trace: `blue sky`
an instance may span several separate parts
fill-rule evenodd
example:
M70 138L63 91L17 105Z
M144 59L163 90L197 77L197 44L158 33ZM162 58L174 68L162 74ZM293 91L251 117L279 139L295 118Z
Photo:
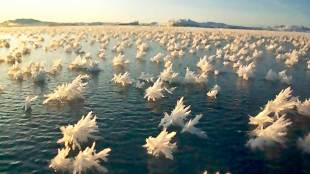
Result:
M116 22L126 22L136 20L143 22L153 22L151 21L165 22L171 19L188 18L199 21L208 21L223 22L231 24L253 26L277 25L281 24L290 25L301 25L310 26L310 0L7 0L1 2L0 11L0 21L19 18L32 18L49 21L70 22L90 22L95 21Z

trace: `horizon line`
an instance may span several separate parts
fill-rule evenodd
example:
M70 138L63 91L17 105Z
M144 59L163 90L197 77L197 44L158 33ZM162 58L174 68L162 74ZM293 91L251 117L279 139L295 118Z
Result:
M242 25L229 23L217 21L208 20L202 21L189 18L170 19L164 22L154 21L149 22L145 21L142 21L137 19L133 19L128 21L124 21L120 22L121 21L92 21L88 22L82 21L77 21L67 22L61 21L49 20L34 18L16 18L14 19L8 19L1 21L0 22L1 23L3 23L7 21L12 21L20 19L29 19L36 20L41 22L45 22L62 23L102 23L130 23L134 22L145 23L153 23L155 22L160 24L164 24L170 22L168 21L186 20L191 20L195 22L202 23L209 22L220 23L228 25L231 25L245 27L265 27L284 26L300 26L310 28L310 26L302 24L295 24L291 25L287 24L271 25L264 24L250 25Z

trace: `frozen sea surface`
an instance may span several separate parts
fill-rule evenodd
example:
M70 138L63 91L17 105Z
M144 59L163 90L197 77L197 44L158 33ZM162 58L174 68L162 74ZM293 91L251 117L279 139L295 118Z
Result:
M179 83L170 85L178 87L174 93L155 103L147 102L144 98L144 91L131 86L124 88L118 86L110 82L114 73L128 71L132 78L137 78L141 72L148 72L157 75L162 71L164 65L151 63L148 59L160 51L164 52L156 42L148 41L151 47L141 62L135 59L136 48L132 47L125 50L125 56L132 62L124 69L115 69L110 65L115 54L110 51L115 44L117 40L111 39L107 49L105 61L100 61L100 67L104 70L97 74L91 75L84 102L71 104L61 108L53 108L42 105L43 95L49 93L59 84L72 81L79 73L67 70L67 65L76 57L75 53L70 54L64 53L62 48L52 52L46 52L42 49L32 50L32 53L24 58L23 64L32 61L43 61L48 65L56 58L62 58L65 66L59 75L49 77L47 83L43 85L35 85L30 79L21 83L12 80L7 76L8 65L0 64L0 82L6 89L0 97L0 173L54 173L48 166L50 161L57 153L57 148L62 147L55 142L61 137L60 126L76 123L83 114L92 111L97 115L99 130L96 146L98 150L108 147L112 149L108 162L103 164L108 168L110 173L117 174L123 173L140 174L148 173L177 174L202 173L205 169L212 172L219 171L229 171L236 174L287 173L310 173L310 156L303 153L295 147L297 138L303 136L310 131L310 119L296 115L290 116L294 122L294 126L289 127L288 140L285 148L277 146L266 151L253 151L244 145L249 138L248 132L252 130L248 123L248 116L257 114L262 106L288 85L278 82L268 82L263 79L269 68L279 71L284 69L285 65L276 63L270 54L264 52L263 57L257 63L255 74L255 78L246 81L239 78L229 68L225 68L218 62L217 67L224 72L218 76L210 75L206 86L194 85L186 85ZM177 130L176 142L178 147L174 155L174 160L158 159L148 155L142 146L148 136L156 136L160 131L158 125L164 112L170 112L174 107L177 101L181 96L185 96L185 105L191 105L192 114L204 114L198 127L207 132L208 138L202 139L190 134L180 134L179 128L172 128L168 130ZM287 72L293 76L292 90L294 94L302 99L310 97L310 71L306 70L305 62L301 62ZM191 70L196 70L196 63L205 53L199 52L194 55L186 55L174 62L173 69L184 77L185 69L188 65ZM32 113L24 113L22 109L24 98L29 95L38 95L39 99L34 103ZM222 89L216 100L207 98L206 93L215 84L219 84ZM90 53L95 57L100 47L96 44L83 43L83 50ZM0 55L5 56L8 50L0 47ZM17 46L18 42L12 38L12 47ZM47 44L49 36L45 36ZM210 54L215 51L211 49Z

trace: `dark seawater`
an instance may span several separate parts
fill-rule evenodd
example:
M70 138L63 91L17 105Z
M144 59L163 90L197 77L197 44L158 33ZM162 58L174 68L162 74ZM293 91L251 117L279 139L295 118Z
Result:
M97 116L97 122L99 130L96 146L97 151L107 147L112 149L107 162L102 164L113 174L127 173L131 174L158 173L166 174L189 173L197 174L207 170L213 173L217 171L245 174L310 173L310 156L302 153L296 146L297 139L310 132L310 119L292 113L288 116L294 121L288 132L286 147L277 146L263 151L253 151L245 146L252 128L248 124L248 116L257 114L262 106L288 85L278 82L268 82L263 79L270 67L279 72L286 67L281 63L276 63L271 55L264 51L264 57L257 62L255 78L246 81L239 78L232 72L231 67L223 67L220 61L216 62L219 69L224 72L217 77L210 73L207 85L203 86L178 83L170 85L178 87L173 95L168 95L163 99L157 102L147 102L144 98L144 90L137 89L133 86L122 88L110 82L114 73L129 71L132 78L137 78L142 71L158 75L162 70L164 66L151 63L148 59L160 51L164 52L157 43L150 42L151 48L141 62L135 59L136 50L134 46L125 51L126 58L130 59L130 64L124 69L116 69L111 66L112 59L115 55L110 50L117 41L113 38L108 46L106 60L100 60L100 66L103 70L99 74L91 75L84 102L74 103L61 108L43 106L43 95L51 92L56 86L65 82L70 82L80 73L67 70L67 66L76 55L64 53L63 49L51 52L46 52L42 49L32 50L31 54L25 57L23 63L33 60L44 61L47 66L55 58L62 58L64 67L59 75L49 77L47 83L43 85L36 85L30 80L18 82L9 79L7 73L8 65L0 64L0 82L5 88L4 93L0 94L0 173L35 173L40 174L53 172L49 167L49 162L57 153L57 148L62 148L55 142L62 137L59 128L64 125L76 123L86 112L93 111ZM147 154L142 146L148 136L156 136L161 130L158 126L164 112L170 112L174 107L177 101L181 96L185 96L185 105L191 105L192 114L204 114L198 127L207 132L208 138L202 139L190 134L180 134L180 128L170 128L169 131L177 131L176 141L178 146L173 160L161 158L157 159ZM310 71L306 71L306 63L302 60L299 64L288 70L288 74L293 74L293 94L303 99L310 97ZM196 71L196 64L200 56L206 54L202 51L194 55L186 55L174 62L174 70L184 76L186 66ZM35 103L31 113L24 113L22 109L24 98L29 95L39 95L39 99ZM216 100L207 98L206 94L217 82L222 88ZM99 49L99 44L92 45L83 42L83 50L95 56ZM0 47L0 55L5 56L8 50ZM211 50L208 55L212 54L215 50ZM49 36L45 36L48 41ZM13 41L18 45L18 41Z

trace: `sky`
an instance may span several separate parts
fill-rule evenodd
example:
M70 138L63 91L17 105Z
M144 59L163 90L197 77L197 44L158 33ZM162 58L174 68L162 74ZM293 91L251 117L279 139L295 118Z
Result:
M195 20L201 22L209 21L218 22L223 22L229 24L249 26L263 26L278 25L282 24L287 25L302 25L310 27L310 0L2 0L0 7L0 22L7 20L19 18L32 18L40 20L58 22L128 22L137 20L141 22L152 22L154 21L163 23L169 20L180 19L182 18Z

